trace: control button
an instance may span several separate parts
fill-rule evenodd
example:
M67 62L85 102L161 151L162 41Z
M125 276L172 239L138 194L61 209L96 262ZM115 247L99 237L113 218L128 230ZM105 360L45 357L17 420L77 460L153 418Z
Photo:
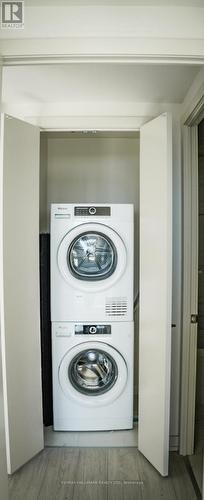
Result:
M89 329L89 333L94 334L97 332L97 328L95 326L91 326Z
M90 207L89 210L89 214L94 215L96 214L96 208L94 207Z

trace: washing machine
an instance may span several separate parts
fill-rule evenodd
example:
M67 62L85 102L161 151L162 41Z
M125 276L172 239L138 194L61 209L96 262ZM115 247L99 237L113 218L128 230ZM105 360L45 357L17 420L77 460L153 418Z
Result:
M52 204L51 209L51 317L53 322L64 321L92 321L133 321L133 204Z
M133 322L67 323L52 323L53 376L53 396L54 430L63 431L86 431L128 429L133 428L133 335Z

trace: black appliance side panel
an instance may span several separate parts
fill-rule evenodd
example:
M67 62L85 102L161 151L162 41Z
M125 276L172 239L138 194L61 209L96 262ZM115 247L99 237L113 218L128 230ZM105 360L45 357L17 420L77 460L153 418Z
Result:
M41 322L41 356L42 378L42 387L43 409L43 421L45 426L49 426L53 424L53 410L52 387L52 359L51 336L51 323L50 300L50 235L44 233L40 235L40 290Z

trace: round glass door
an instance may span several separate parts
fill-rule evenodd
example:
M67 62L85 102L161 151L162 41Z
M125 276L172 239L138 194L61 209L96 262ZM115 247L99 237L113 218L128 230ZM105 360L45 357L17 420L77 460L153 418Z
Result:
M67 260L68 266L73 276L81 280L92 281L102 280L107 278L112 275L115 270L117 262L117 252L114 244L107 235L97 232L84 232L74 239L68 249L67 256Z
M57 262L59 270L63 278L75 289L90 292L92 293L107 289L120 279L126 268L127 262L127 250L124 242L117 232L104 224L98 223L84 223L78 225L70 230L63 238L59 244L57 255Z
M118 369L115 361L110 354L102 350L92 348L84 350L77 354L72 360L69 365L68 372L69 379L74 388L81 393L94 396L103 394L110 390L116 382L118 375Z

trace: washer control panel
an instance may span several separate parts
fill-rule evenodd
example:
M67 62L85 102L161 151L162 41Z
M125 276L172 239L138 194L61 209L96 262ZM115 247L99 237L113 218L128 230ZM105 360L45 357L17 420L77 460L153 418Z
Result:
M88 325L78 324L79 325L75 325L75 334L78 335L110 335L111 333L111 325L98 325L92 324Z

